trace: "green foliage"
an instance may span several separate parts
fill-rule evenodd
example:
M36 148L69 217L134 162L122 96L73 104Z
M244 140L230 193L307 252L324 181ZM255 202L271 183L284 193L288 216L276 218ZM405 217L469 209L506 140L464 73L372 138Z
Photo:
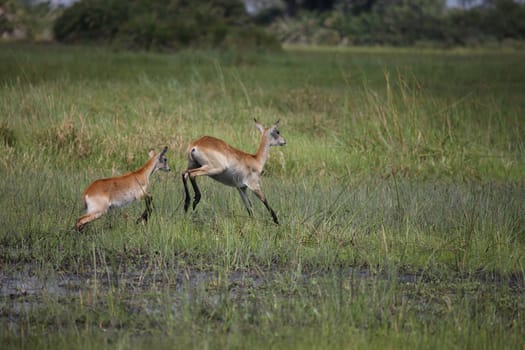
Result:
M511 0L494 1L493 6L474 8L467 11L451 11L449 16L445 18L447 26L444 33L454 41L458 43L471 45L486 42L491 40L501 42L507 39L525 40L525 4L521 4Z
M6 33L4 32L11 33L14 29L15 27L13 23L9 22L6 17L7 16L0 16L0 33Z
M6 33L10 33L14 30L15 26L13 19L14 15L20 8L19 4L15 1L1 0L0 3L0 34Z
M31 1L10 0L0 1L0 41L20 40L47 41L51 40L50 35L50 29L56 16L56 11L52 10L47 2L32 3Z
M510 0L500 0L469 9L446 9L443 0L420 0L416 1L401 0L397 1L378 1L350 2L342 1L337 4L335 10L317 14L301 12L293 17L274 21L271 26L273 33L290 43L334 45L333 39L317 33L333 31L340 39L335 43L362 45L383 44L408 46L426 42L441 46L489 44L493 41L501 43L508 39L525 41L525 4Z
M245 12L243 4L239 0L191 1L151 1L137 0L133 1L117 0L108 1L94 0L83 0L66 9L54 24L55 39L62 42L104 42L135 49L172 49L189 46L212 47L230 46L251 47L267 47L272 49L276 48L276 41L272 39L270 34L264 33L262 28L256 28ZM255 34L252 39L250 33Z
M116 0L86 0L77 2L62 13L55 22L53 28L55 39L61 42L106 41L111 42L119 31L119 27L128 20L129 16L127 7L124 1Z

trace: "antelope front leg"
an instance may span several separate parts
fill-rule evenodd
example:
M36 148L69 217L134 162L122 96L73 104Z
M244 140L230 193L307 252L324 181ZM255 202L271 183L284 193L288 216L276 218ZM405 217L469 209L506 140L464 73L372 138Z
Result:
M237 189L239 192L244 205L248 212L249 216L253 216L253 213L251 203L247 195L246 190L247 187L241 187Z
M145 210L143 213L136 221L137 224L141 222L143 222L147 223L148 219L152 212L152 196L148 194L145 198L146 209Z
M263 203L270 213L275 224L279 225L279 222L277 217L274 211L269 205L265 197L265 196L261 190L257 188L258 189L253 189L253 191L256 195Z

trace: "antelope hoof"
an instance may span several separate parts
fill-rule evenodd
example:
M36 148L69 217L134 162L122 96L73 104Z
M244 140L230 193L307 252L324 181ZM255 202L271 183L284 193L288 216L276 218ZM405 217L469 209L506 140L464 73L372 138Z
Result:
M137 217L136 224L143 223L141 222L147 223L148 221L148 215L141 215L138 219Z
M193 203L193 209L194 211L197 205L200 201L200 199L195 199Z
M275 224L279 225L279 222L277 217L275 213L274 212L270 213L272 214L272 217Z

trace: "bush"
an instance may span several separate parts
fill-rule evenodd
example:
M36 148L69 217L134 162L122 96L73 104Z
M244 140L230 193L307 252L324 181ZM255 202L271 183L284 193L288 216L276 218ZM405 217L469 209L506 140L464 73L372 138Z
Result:
M158 21L152 14L145 14L143 15L135 16L120 26L118 38L119 43L129 48L142 49L150 50L151 49L159 49L163 47L168 47L172 41L170 29L164 22Z
M173 0L169 1L155 0L83 0L66 9L54 24L55 39L62 42L107 42L135 49L174 49L186 46L202 46L209 47L234 46L238 43L242 46L260 47L267 45L273 49L278 42L261 29L254 26L254 21L246 14L243 2L239 0L199 0L187 1Z
M299 12L295 17L280 17L273 21L271 29L283 42L303 44L318 44L331 45L344 42L360 45L374 45L381 44L409 46L424 42L440 44L445 47L456 45L494 45L494 42L500 44L509 39L520 41L525 40L525 4L511 0L487 0L484 5L466 10L445 8L442 0L398 0L394 1L377 1L367 2L370 6L364 7L355 2L340 2L334 11L323 13Z
M111 42L117 34L120 26L128 20L128 9L125 2L121 0L84 0L75 3L64 11L56 20L53 27L53 31L55 39L61 42L78 42L101 41Z

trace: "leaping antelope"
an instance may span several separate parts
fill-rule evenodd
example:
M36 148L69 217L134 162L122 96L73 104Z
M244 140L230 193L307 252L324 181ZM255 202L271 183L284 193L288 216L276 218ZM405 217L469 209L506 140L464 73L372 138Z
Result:
M219 139L209 136L204 136L190 143L187 149L188 164L187 169L182 175L185 192L185 203L184 208L187 213L190 203L190 195L187 184L187 179L190 179L195 194L193 204L194 211L201 198L201 194L196 181L197 176L206 175L228 186L237 188L243 202L250 216L253 216L252 206L245 189L250 189L263 203L270 213L275 223L280 224L274 211L269 205L264 194L260 188L260 177L269 154L270 146L282 146L287 143L278 130L279 120L269 128L265 128L255 120L255 127L263 134L256 154L248 154L231 146Z
M144 199L146 204L146 208L144 212L135 222L139 223L143 221L147 222L148 218L152 211L152 196L147 191L149 183L149 177L157 170L170 171L165 155L167 151L166 146L157 156L153 150L149 150L149 160L140 168L135 171L119 176L97 180L90 184L83 192L82 199L86 213L77 220L75 226L78 231L82 231L85 225L90 222L97 219L106 213L110 208L125 206L136 200Z

